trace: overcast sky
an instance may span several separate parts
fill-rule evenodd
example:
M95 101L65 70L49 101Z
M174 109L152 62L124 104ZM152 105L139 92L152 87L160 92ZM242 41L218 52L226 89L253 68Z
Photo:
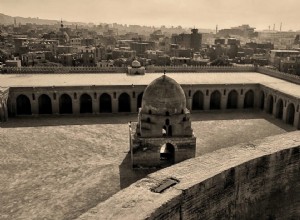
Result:
M220 29L232 27L242 24L248 24L260 30L268 28L269 24L272 29L274 23L278 30L281 22L283 30L300 30L300 0L85 0L0 0L0 13L13 16L32 17L60 20L90 22L97 24L101 22L106 23L120 23L161 26L161 25L191 27L215 29L217 23Z

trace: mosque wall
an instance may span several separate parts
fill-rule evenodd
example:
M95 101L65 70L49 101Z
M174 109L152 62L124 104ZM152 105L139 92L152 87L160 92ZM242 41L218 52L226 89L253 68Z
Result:
M41 95L47 95L51 103L47 107L51 106L50 114L64 114L60 107L64 106L62 95L67 95L70 100L72 110L70 114L78 115L83 113L87 114L118 113L126 112L137 113L140 106L141 106L142 94L146 86L101 86L61 87L28 87L24 88L18 87L10 87L9 98L7 105L9 116L23 115L18 113L18 96L23 95L29 100L24 104L29 103L30 107L30 112L28 109L28 115L39 115L43 104L39 99ZM224 84L210 85L202 84L200 85L182 85L187 101L187 108L192 112L207 110L217 110L253 108L263 110L271 114L287 123L291 124L300 130L300 100L294 96L290 96L286 94L263 85L255 84L233 84L235 85ZM84 111L80 110L87 104L91 105L91 109ZM86 93L85 99L80 98ZM282 99L284 106L280 105ZM290 118L288 115L294 115Z
M246 144L223 149L191 159L151 174L114 195L78 218L80 220L101 218L106 219L213 219L297 219L300 215L300 199L299 195L300 187L300 177L299 173L300 167L300 130L284 134L273 136Z

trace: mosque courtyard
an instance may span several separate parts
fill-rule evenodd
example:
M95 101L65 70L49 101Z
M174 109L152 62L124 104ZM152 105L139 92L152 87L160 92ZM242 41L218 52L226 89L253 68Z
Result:
M12 118L7 122L0 125L0 219L74 219L96 205L154 170L139 170L133 171L130 166L128 121L137 121L137 114L114 115L110 114L94 117L90 116L84 117L28 117ZM250 143L254 140L295 130L292 126L285 124L281 121L261 112L235 110L220 113L219 111L192 113L192 127L197 138L197 144L196 155L205 154L221 148L244 143Z

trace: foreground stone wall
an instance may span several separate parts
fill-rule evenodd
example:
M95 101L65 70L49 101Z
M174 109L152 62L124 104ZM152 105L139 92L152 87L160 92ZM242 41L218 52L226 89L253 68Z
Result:
M297 219L300 215L300 199L299 195L300 189L300 130L280 135L274 136L246 144L223 149L178 164L151 174L118 193L81 216L77 219L197 219ZM160 193L152 192L155 188L161 186L170 178L180 181Z
M7 121L8 119L8 111L7 102L9 94L9 88L4 88L0 87L0 123L3 122Z

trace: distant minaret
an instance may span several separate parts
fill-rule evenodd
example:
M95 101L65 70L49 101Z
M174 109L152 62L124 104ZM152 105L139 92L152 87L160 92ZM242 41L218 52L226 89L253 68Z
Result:
M64 27L62 19L61 20L61 28L63 28Z
M14 27L18 26L17 25L17 22L15 17L14 19Z
M282 21L280 24L280 33L282 30Z
M275 24L273 24L273 31L275 31Z
M218 25L216 25L216 35L218 32Z

